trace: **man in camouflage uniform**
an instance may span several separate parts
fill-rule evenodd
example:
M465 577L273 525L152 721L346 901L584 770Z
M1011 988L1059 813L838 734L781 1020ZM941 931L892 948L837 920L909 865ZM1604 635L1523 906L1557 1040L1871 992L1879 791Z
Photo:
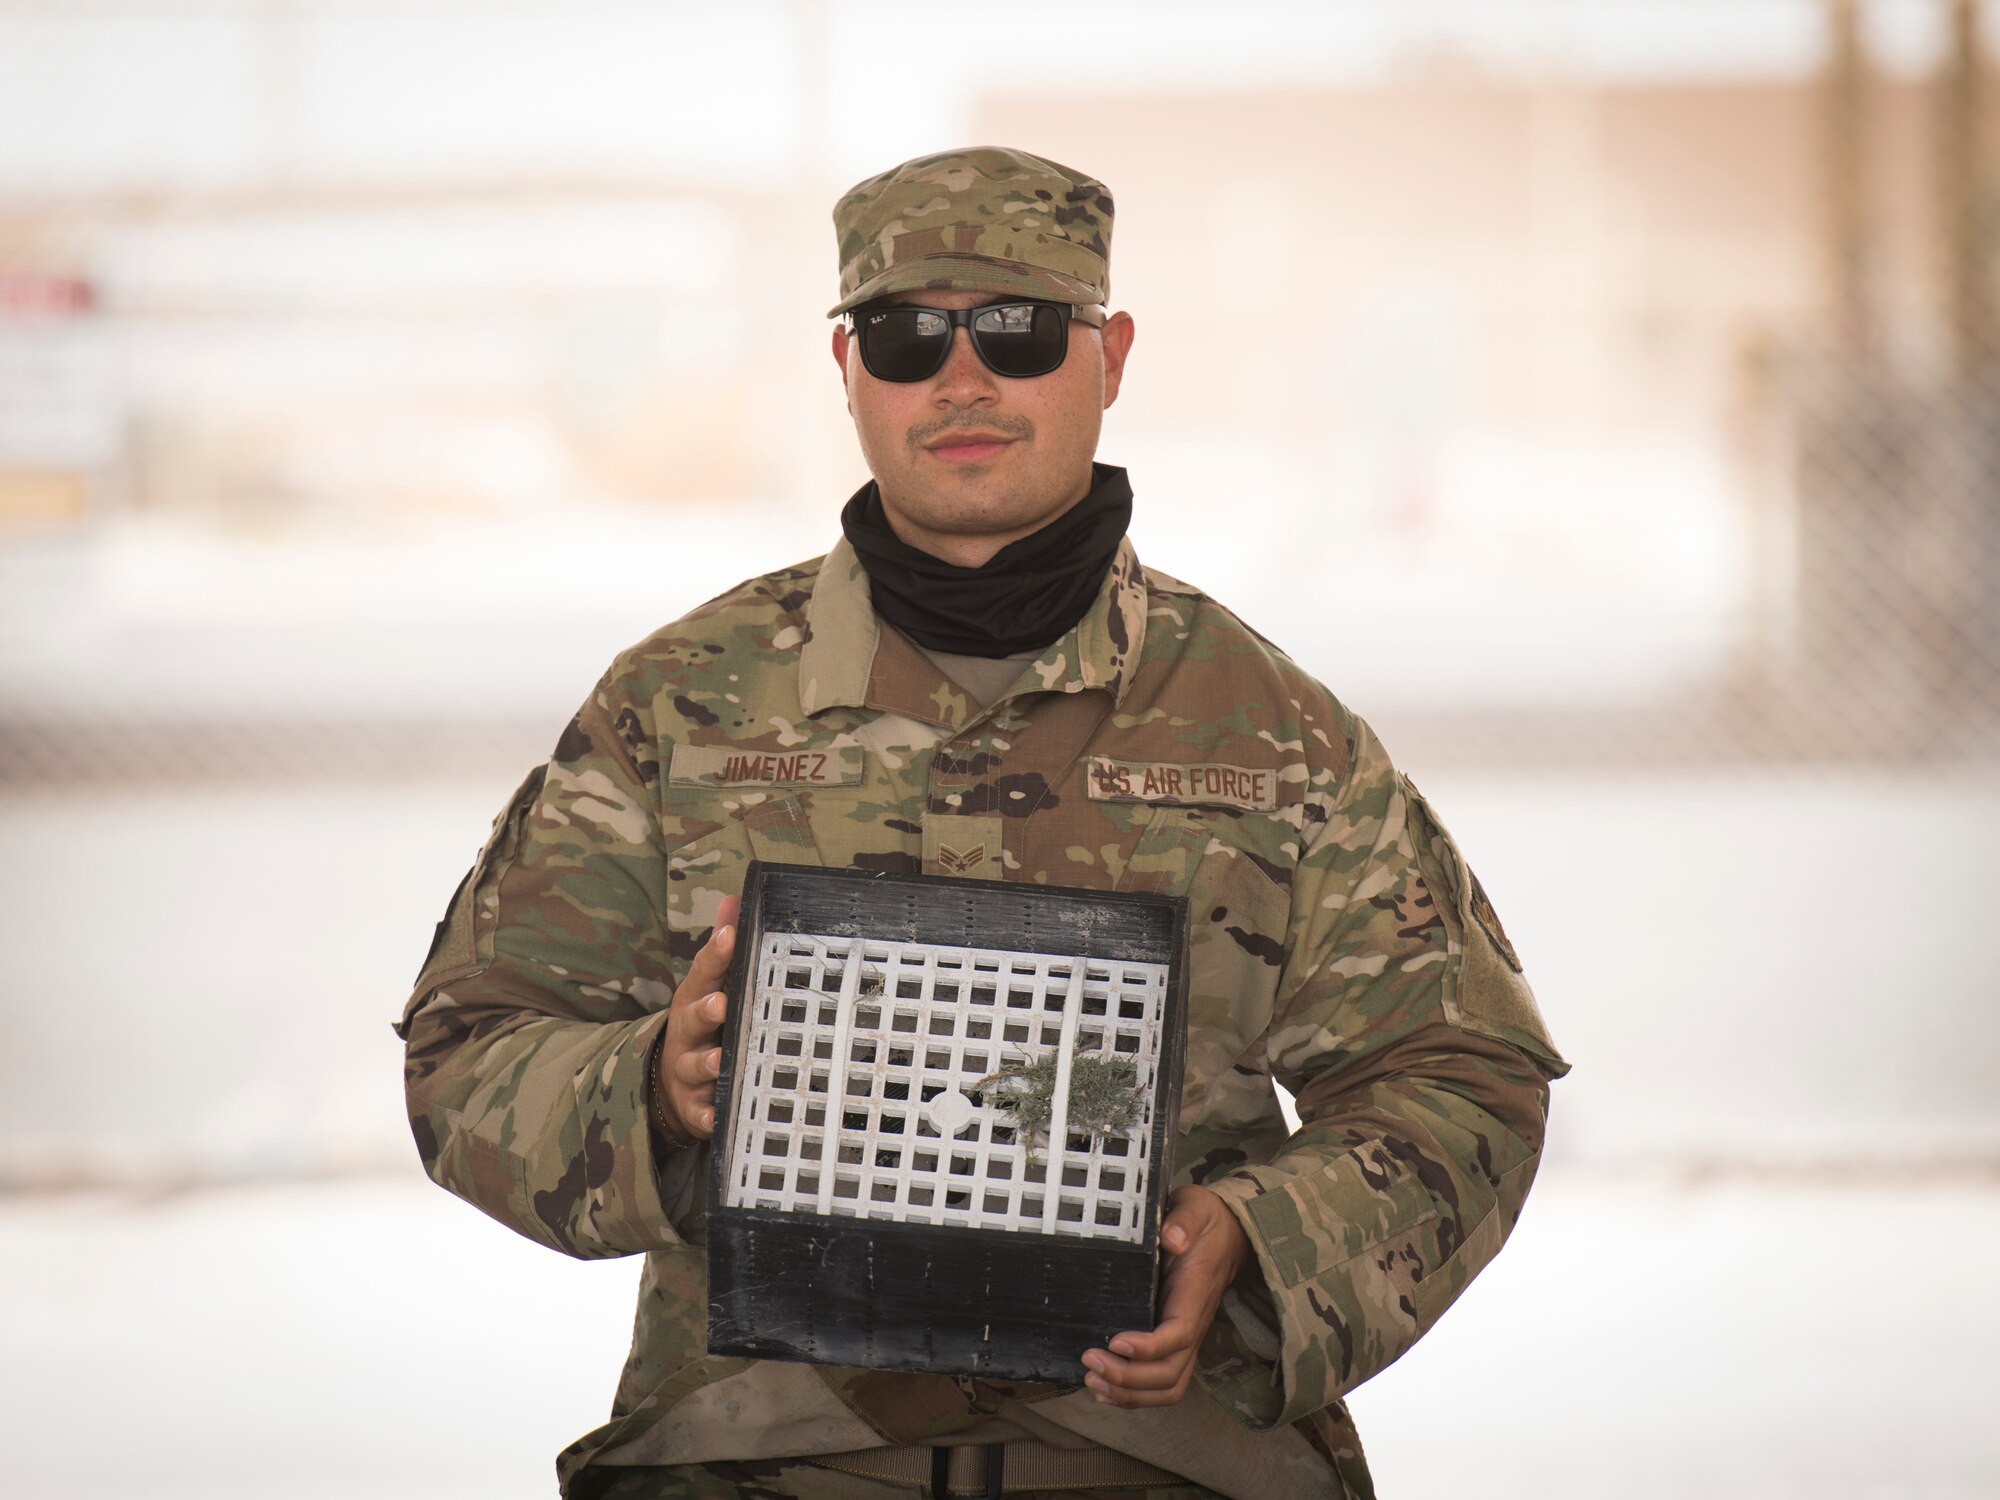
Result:
M411 1127L431 1176L516 1231L578 1258L645 1254L635 1338L609 1421L559 1461L566 1496L863 1497L947 1493L1078 1491L1112 1497L1371 1495L1360 1447L1340 1397L1408 1349L1497 1251L1521 1210L1541 1148L1548 1081L1564 1072L1490 903L1434 815L1365 725L1282 654L1197 590L1140 565L1122 529L1131 498L1121 471L1092 464L1102 410L1115 398L1133 333L1127 314L1104 318L1112 203L1102 184L1025 153L985 149L921 158L856 186L836 207L843 275L834 350L874 483L848 504L845 539L825 556L745 583L623 653L507 807L440 927L403 1021ZM1079 1353L1083 1389L744 1360L706 1352L702 1197L736 896L749 859L1169 893L1190 900L1189 1033L1159 1325ZM965 325L942 323L944 361L929 377L878 379L859 347L861 320L899 303L955 312L1024 299L1056 304L1069 326L1061 365L1043 374L999 374ZM1294 1093L1302 1128L1286 1130L1274 1083ZM980 614L994 579L1023 585Z

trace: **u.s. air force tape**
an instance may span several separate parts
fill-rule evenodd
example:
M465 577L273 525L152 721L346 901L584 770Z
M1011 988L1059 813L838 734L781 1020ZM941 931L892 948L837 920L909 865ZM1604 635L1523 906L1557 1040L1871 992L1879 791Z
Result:
M1274 811L1277 806L1277 775L1273 769L1257 769L1210 763L1153 763L1117 761L1106 757L1092 757L1088 774L1089 798L1101 801L1129 801L1175 805L1226 805L1252 811Z

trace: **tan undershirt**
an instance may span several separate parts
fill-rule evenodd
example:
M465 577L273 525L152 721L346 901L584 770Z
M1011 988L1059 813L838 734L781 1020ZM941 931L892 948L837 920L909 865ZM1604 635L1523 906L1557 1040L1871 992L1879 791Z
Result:
M1037 651L997 658L952 654L919 646L919 650L950 680L973 697L982 708L989 706L1011 686L1028 664L1038 659L1041 653Z

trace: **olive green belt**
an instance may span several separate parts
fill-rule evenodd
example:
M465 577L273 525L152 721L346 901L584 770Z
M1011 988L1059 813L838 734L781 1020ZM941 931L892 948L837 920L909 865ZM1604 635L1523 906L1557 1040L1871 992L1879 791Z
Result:
M942 1447L911 1445L868 1449L808 1458L809 1463L868 1478L917 1486L928 1485L931 1497L995 1497L1018 1491L1185 1484L1181 1477L1106 1447L1063 1449L1028 1437L1001 1444Z

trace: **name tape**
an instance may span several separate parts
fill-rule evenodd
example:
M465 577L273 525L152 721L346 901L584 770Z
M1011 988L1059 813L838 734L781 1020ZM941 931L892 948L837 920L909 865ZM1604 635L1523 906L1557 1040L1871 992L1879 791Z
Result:
M1087 778L1090 799L1104 801L1130 801L1176 805L1225 805L1253 811L1274 811L1278 805L1275 770L1253 769L1220 764L1154 763L1125 762L1093 756Z
M786 752L745 751L724 747L676 745L672 753L668 778L670 784L715 787L800 786L848 786L861 784L864 776L864 753L858 745L827 750Z

